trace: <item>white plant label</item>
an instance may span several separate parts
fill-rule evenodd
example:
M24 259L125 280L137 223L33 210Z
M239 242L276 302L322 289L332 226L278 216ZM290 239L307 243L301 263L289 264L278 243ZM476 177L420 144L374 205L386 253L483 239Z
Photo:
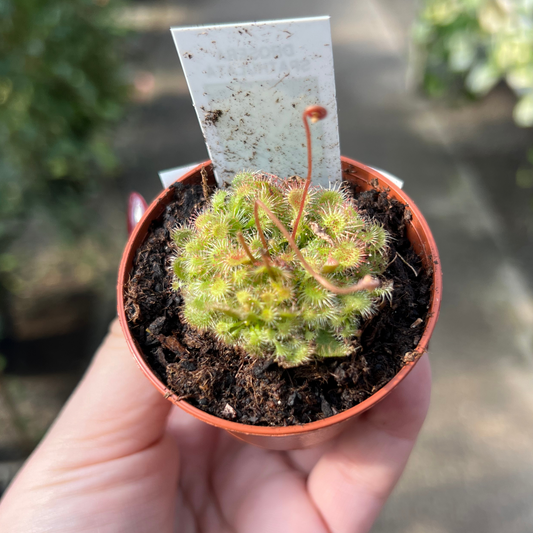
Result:
M308 105L321 105L327 109L329 115L323 120L311 125L313 154L313 183L325 186L342 181L334 74L329 17L310 18L239 24L178 28L172 28L172 33L219 185L231 182L235 174L245 169L260 170L283 177L307 175L307 157L305 131L301 114Z
M162 184L164 188L167 188L188 172L199 165L201 163L199 162L192 164L190 164L161 171L158 173Z

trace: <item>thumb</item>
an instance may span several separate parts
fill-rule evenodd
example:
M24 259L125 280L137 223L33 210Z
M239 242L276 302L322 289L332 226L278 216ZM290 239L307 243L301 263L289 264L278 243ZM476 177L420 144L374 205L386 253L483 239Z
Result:
M129 351L117 320L115 320L87 372L68 402L43 443L42 447L53 446L58 458L67 462L64 467L71 468L84 464L106 461L136 453L147 448L162 438L165 431L167 417L171 406L149 382L136 365Z

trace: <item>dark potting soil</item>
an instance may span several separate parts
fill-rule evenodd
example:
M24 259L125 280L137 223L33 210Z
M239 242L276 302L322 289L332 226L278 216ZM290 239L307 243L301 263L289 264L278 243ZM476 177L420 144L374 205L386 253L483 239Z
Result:
M325 418L355 406L376 392L394 377L406 362L413 360L413 353L423 333L429 308L432 273L425 270L406 237L406 223L411 216L408 208L397 201L388 199L386 193L375 190L359 193L352 189L359 212L380 222L393 237L390 247L389 265L383 277L394 281L393 302L386 302L377 315L363 325L358 349L350 357L318 360L304 366L287 369L279 367L272 359L251 357L244 350L224 345L210 333L197 331L181 319L182 297L172 289L172 253L171 231L179 223L185 221L206 202L201 185L183 187L179 182L175 186L175 200L152 226L148 236L137 252L126 288L125 307L130 329L143 351L148 363L160 378L178 397L215 416L247 424L281 426L307 423Z

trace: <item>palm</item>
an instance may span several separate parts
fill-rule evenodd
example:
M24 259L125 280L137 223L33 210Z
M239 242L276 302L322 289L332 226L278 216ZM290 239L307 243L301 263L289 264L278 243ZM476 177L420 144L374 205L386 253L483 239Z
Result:
M180 530L186 532L255 532L280 531L280 523L285 531L310 533L326 531L306 488L306 476L317 452L273 452L256 448L238 441L227 434L194 420L187 420L178 411L171 416L171 431L177 435L181 454L180 495L178 502L178 515L185 519Z

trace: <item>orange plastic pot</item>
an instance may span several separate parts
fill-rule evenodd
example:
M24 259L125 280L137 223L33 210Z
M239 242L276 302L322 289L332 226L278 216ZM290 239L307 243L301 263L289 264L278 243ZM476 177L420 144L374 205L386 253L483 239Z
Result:
M194 407L185 401L177 398L156 375L147 363L145 357L138 344L131 334L126 319L124 303L124 288L129 276L137 249L143 243L152 222L162 214L165 208L174 199L174 189L170 188L163 191L151 204L129 238L120 266L117 289L118 315L128 345L139 367L150 381L168 400L195 417L207 423L227 431L239 439L264 448L275 450L286 450L310 447L321 443L338 435L344 428L348 421L374 406L383 399L408 375L423 353L427 351L429 342L437 321L441 302L442 282L442 273L436 244L429 228L423 216L407 194L378 172L365 165L342 156L343 179L356 184L359 190L367 190L373 188L388 190L388 195L408 206L412 214L412 218L407 228L407 235L414 249L421 258L424 266L433 272L433 285L428 320L423 334L415 351L416 355L413 361L406 364L392 380L368 399L350 409L322 420L310 423L285 427L267 427L248 425L230 421L216 417ZM208 179L214 184L211 162L207 161L184 175L179 181L191 185L201 182L201 170L204 166L208 173Z

